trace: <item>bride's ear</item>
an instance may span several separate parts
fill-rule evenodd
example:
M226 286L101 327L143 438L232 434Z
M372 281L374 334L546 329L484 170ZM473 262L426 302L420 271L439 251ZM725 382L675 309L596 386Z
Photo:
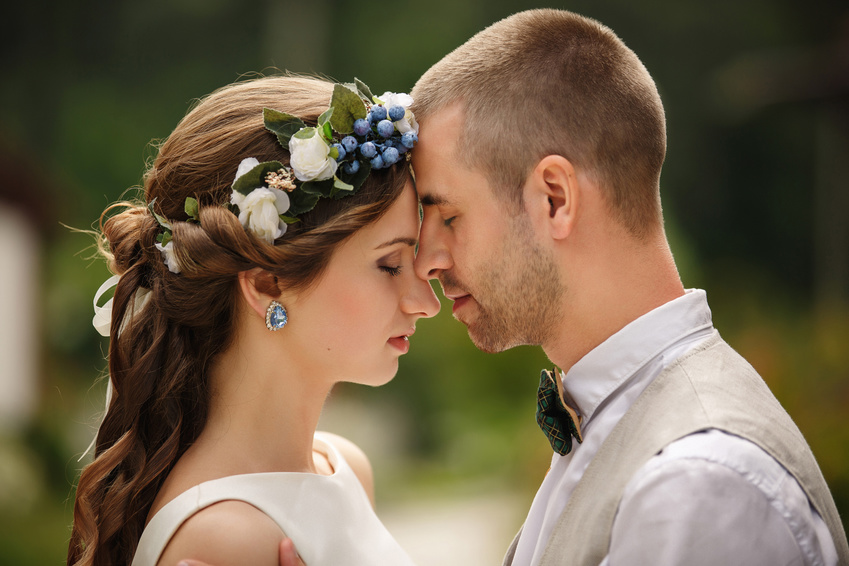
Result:
M270 296L267 292L272 290L272 288L277 288L276 279L273 275L260 268L256 268L238 273L238 286L243 299L250 310L254 312L264 320L270 302L274 297Z

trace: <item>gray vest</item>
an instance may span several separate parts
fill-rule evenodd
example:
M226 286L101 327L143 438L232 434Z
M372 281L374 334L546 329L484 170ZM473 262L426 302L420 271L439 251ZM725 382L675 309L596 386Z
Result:
M849 565L849 549L843 527L832 497L813 455L801 433L754 369L717 334L670 366L653 381L619 422L600 448L577 485L554 529L539 566L569 565L597 566L608 553L611 530L621 497L628 482L635 472L668 444L687 435L706 429L719 429L749 440L762 448L794 476L828 526L838 553L839 565ZM507 552L504 564L511 565L518 537Z

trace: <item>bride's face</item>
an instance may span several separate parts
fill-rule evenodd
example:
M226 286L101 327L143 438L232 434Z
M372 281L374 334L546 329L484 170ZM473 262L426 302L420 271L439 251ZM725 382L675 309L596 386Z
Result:
M439 311L439 303L428 282L418 279L413 268L419 225L417 197L409 182L402 194L379 221L360 230L335 250L325 271L316 286L295 299L290 310L290 324L284 329L306 355L316 356L312 363L328 373L320 377L327 379L377 385L387 383L396 373L400 356L408 351L410 344L408 337L414 332L416 321L422 317L432 317Z

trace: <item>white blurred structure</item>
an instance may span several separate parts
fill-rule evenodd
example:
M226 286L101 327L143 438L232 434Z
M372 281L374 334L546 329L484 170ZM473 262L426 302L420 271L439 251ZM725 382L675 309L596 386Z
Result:
M0 200L0 431L17 428L28 422L35 409L37 398L37 334L40 311L37 304L36 290L39 286L39 234L25 214Z
M490 498L478 495L436 498L424 498L391 508L377 508L378 514L390 532L419 566L481 566L501 564L505 553L521 523L522 511L529 503L514 495L494 492Z

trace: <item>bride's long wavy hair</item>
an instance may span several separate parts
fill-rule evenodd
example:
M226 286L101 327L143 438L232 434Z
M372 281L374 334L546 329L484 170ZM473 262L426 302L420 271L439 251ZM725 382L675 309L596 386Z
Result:
M410 173L403 161L388 169L372 172L356 195L338 200L324 199L288 230L281 245L269 245L244 229L236 216L225 208L237 166L244 157L288 162L288 154L263 126L262 109L268 106L300 117L309 125L329 106L333 84L315 78L276 76L235 83L210 94L192 109L163 144L144 177L144 202L126 202L106 210L101 218L101 248L113 272L121 276L114 294L108 365L114 391L109 408L97 435L94 461L83 469L78 483L67 565L104 565L130 564L157 492L178 459L196 439L206 423L210 398L207 377L210 366L232 341L239 272L258 267L269 273L263 292L276 297L282 288L303 289L316 282L337 246L362 227L379 219L402 192ZM172 222L174 250L182 268L181 274L170 273L154 244L161 229L146 205L154 201L159 213ZM200 225L185 222L184 201L192 195L200 202ZM139 289L149 289L151 298L139 309L134 299Z

